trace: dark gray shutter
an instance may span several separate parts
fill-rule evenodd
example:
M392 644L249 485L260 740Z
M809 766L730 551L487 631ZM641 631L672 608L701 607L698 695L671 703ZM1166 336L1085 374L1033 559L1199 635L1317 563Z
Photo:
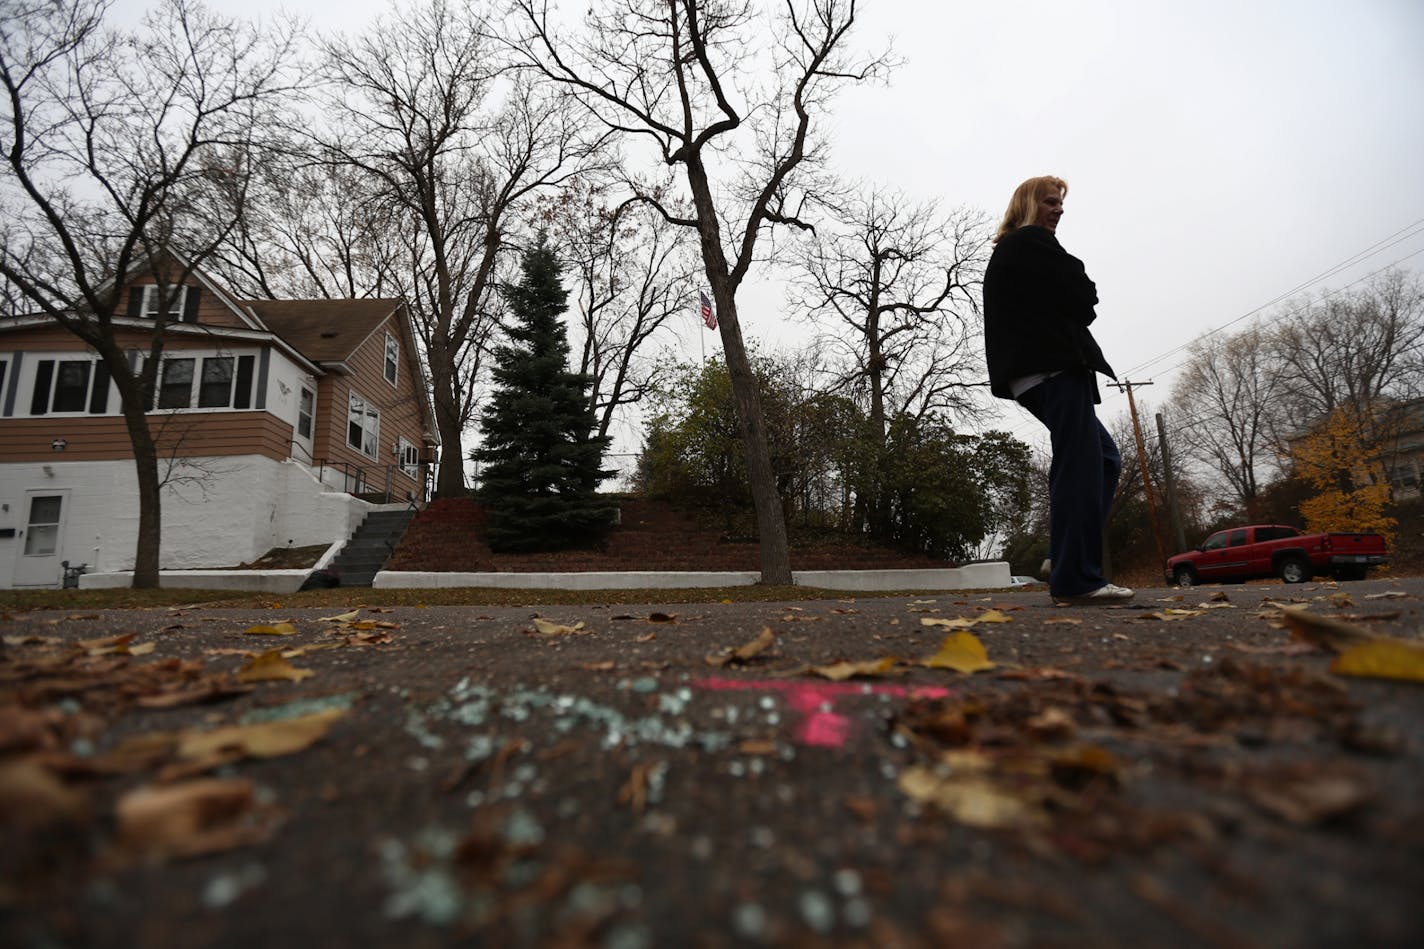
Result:
M252 388L255 357L250 355L239 356L237 361L236 386L233 407L237 409L247 409L251 407Z
M194 324L197 320L197 312L202 291L201 287L189 285L186 289L182 318L182 322Z
M54 360L41 360L37 363L30 415L42 415L47 413L54 366Z
M132 318L140 318L144 315L143 311L144 295L145 288L142 286L132 286L129 291L129 295L127 315Z
M107 365L100 360L95 362L93 384L89 407L89 414L106 414L110 382L110 375Z
M3 417L13 417L21 367L25 354L18 351L14 354L10 364L9 381L3 395Z
M264 348L260 354L260 361L258 367L258 388L256 397L255 408L261 410L266 410L266 392L268 384L268 376L271 351Z

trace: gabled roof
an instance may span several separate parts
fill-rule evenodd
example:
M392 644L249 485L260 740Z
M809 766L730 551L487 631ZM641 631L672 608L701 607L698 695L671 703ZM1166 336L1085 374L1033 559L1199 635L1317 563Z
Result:
M339 363L348 359L363 342L403 304L399 299L374 299L340 300L319 299L315 300L240 300L241 306L250 308L267 327L308 358L319 364Z

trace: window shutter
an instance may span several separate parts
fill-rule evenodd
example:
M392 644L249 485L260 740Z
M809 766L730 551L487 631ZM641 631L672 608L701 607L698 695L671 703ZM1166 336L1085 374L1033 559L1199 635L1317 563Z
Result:
M30 411L30 415L42 415L47 413L48 409L50 389L53 375L54 360L40 360L36 366L35 380Z
M202 291L201 287L189 285L185 288L184 295L185 299L183 309L182 322L194 324L197 320L197 311Z
M110 375L107 365L100 360L95 362L93 384L89 408L89 414L106 414L110 381Z
M144 300L145 288L141 286L131 286L129 292L127 316L133 318L142 318L144 314Z

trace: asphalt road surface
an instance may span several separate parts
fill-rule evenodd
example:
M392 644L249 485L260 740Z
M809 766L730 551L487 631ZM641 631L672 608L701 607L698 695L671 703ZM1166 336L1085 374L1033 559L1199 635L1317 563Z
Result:
M1054 607L1043 590L793 602L538 607L410 607L330 609L177 609L8 615L0 695L0 945L37 947L658 946L1412 946L1424 944L1424 693L1418 681L1341 674L1354 666L1406 676L1424 630L1424 579L1146 590L1122 607Z

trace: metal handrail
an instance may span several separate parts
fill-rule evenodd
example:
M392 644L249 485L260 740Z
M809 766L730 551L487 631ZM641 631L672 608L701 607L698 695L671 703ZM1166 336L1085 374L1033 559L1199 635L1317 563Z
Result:
M319 470L319 478L324 484L327 468L339 472L343 480L343 490L351 494L374 494L383 497L382 503L390 503L392 499L394 474L398 470L404 471L400 465L358 464L342 460L322 459L316 462ZM407 491L407 499L411 505L415 503L415 496ZM417 476L412 478L417 484L422 483L422 479Z

